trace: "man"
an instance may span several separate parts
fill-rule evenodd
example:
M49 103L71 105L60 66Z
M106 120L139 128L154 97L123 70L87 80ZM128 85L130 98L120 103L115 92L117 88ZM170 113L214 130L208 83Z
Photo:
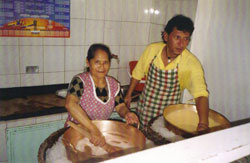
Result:
M193 23L191 19L182 15L178 15L170 19L165 28L162 34L163 42L150 44L146 49L140 58L135 68L132 73L132 76L129 88L125 98L125 101L128 106L130 105L132 92L139 81L146 75L147 79L144 89L140 96L138 103L137 113L138 113L142 127L146 128L148 123L152 118L162 114L165 107L172 104L179 104L181 99L181 94L185 88L192 94L195 99L197 109L199 117L199 123L196 130L200 132L208 130L208 94L207 87L205 82L203 68L199 61L191 52L186 49L190 41L194 28Z

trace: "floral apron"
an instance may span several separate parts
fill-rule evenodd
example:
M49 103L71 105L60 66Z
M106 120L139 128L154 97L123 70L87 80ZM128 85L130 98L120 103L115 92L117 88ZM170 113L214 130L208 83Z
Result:
M103 102L102 100L98 98L95 89L95 85L90 73L83 73L78 75L83 82L84 84L84 91L80 99L79 104L86 113L91 120L104 120L108 119L111 115L115 107L115 98L118 93L120 89L119 85L117 81L111 77L107 76L105 77L106 79L108 90L108 94L109 98L107 102ZM66 121L65 126L66 127L68 126L67 121L70 121L74 122L78 124L78 121L76 120L68 113L68 117Z
M156 67L153 63L153 62L156 57L156 55L151 62L150 65L149 69L145 86L143 91L138 102L138 106L137 110L142 128L146 129L148 122L153 118L163 113L164 108L169 105L174 104L180 103L181 96L180 85L178 79L178 64L175 69L167 70L162 70Z

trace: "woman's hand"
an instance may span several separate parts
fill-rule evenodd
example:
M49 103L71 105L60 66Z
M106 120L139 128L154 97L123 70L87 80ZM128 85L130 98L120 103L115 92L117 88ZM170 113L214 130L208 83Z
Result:
M120 104L115 108L118 113L121 117L125 118L127 124L131 124L131 125L135 124L139 124L139 121L137 115L129 110L125 103L121 103L123 104Z
M96 146L101 146L101 147L105 145L106 143L104 136L99 132L101 131L94 131L90 133L91 135L90 142Z
M91 137L90 142L96 146L100 146L101 147L109 153L117 152L118 151L122 150L122 148L114 146L107 144L103 135L98 131L96 132L98 133L91 133Z
M138 124L139 122L138 118L136 114L132 112L127 112L127 113L124 118L125 118L127 124Z

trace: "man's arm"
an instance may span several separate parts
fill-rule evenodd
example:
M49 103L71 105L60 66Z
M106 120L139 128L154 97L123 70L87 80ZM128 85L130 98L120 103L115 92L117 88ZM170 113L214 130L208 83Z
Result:
M125 102L128 107L130 107L130 103L132 99L131 100L132 93L134 90L136 86L139 82L140 80L135 79L132 77L131 79L129 88L124 99Z
M197 127L197 131L203 131L208 129L209 124L208 120L209 112L209 104L208 97L200 96L202 97L195 98L196 106L199 118L199 123Z

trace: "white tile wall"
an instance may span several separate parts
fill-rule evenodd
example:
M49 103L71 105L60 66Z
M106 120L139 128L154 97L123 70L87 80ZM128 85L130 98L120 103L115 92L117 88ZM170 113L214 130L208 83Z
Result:
M158 16L157 14L151 14L151 20L153 23L160 24L164 24L165 26L166 22L166 8L169 2L168 0L166 3L166 0L154 0L154 4L153 8L154 10L158 10L159 12Z
M43 73L38 73L34 74L21 74L21 86L36 86L43 85L44 83L43 77Z
M83 70L84 67L86 62L86 53L85 55L84 51L85 53L84 46L66 46L65 57L65 71L78 70Z
M104 33L103 28L104 30L104 21L102 20L86 20L86 34L85 41L86 45L90 45L94 43L103 43Z
M136 46L134 58L134 60L139 60L140 57L144 51L146 47L147 46Z
M119 82L120 80L121 85L128 85L130 83L130 79L128 74L128 70L126 68L122 69L124 68L120 69L119 68L118 77Z
M120 58L119 57L120 51L120 47L118 46L109 46L111 51L111 53L116 54L114 55L118 55L118 59L112 59L111 62L111 68L119 68Z
M122 6L122 21L137 21L138 9L138 0L123 0L122 3L123 3Z
M43 72L43 46L21 46L20 49L20 72L22 73L26 73L26 66L38 66L39 68L39 72Z
M70 17L73 18L85 18L86 12L85 8L86 4L86 0L72 0L70 6Z
M70 83L70 82L74 76L84 71L68 71L66 72L65 73L65 83Z
M43 45L43 38L33 37L20 37L19 40L19 44L22 45Z
M105 44L110 46L113 45L120 45L121 31L121 22L113 21L107 21L105 22L104 35L104 42Z
M162 41L161 32L164 31L164 25L151 24L150 29L150 42L157 42Z
M99 19L103 20L104 18L105 4L105 0L87 0L86 7L86 18L89 19Z
M18 74L20 72L19 69L19 47L17 46L1 46L0 49L0 74L7 74L5 75L14 74Z
M64 71L64 46L44 46L44 72L51 72Z
M148 9L152 8L152 1L154 0L139 0L138 3L138 22L150 22L150 20L151 14L147 13L146 15L145 10L150 10Z
M20 87L20 76L19 74L17 75L0 75L0 88L4 88L15 87Z
M119 69L112 69L112 67L109 71L108 75L109 75L117 79L118 75L118 73Z
M194 21L195 21L195 12L192 11L196 11L197 5L198 0L193 0L191 1L184 1L180 4L178 5L181 6L182 6L181 9L180 13L185 15L189 17Z
M19 41L18 43L19 40L18 37L0 37L0 45L19 45Z
M135 45L136 43L136 33L135 35L136 29L136 24L138 23L128 22L122 22L121 31L121 45Z
M134 60L135 48L135 46L121 46L120 49L120 56L119 54L120 61L119 68L127 68L128 66L128 62Z
M173 17L174 15L179 14L183 14L190 17L193 21L195 20L195 16L197 4L198 0L192 0L188 1L170 1L167 3L166 10L166 21L167 21Z
M150 23L137 23L136 38L136 45L146 45L150 42L148 41L149 39L149 35L148 35L150 28Z
M121 85L128 85L130 81L127 70L127 65L130 60L138 60L146 45L152 42L161 41L161 32L167 21L175 14L181 13L191 17L194 21L197 2L198 0L175 1L173 0L71 0L70 38L52 38L10 37L0 37L0 88L6 88L24 86L30 86L51 84L64 83L69 83L73 76L83 71L82 69L85 63L85 58L90 44L94 42L103 42L108 45L113 53L119 56L120 61L118 64L117 60L112 60L111 67L109 74L116 77L121 83ZM28 125L57 119L60 117L65 120L68 114L64 113L57 116L43 117L22 119L18 120L8 121L7 127L14 127ZM5 135L3 135L3 125L0 121L0 162L7 162L6 145ZM39 65L39 74L24 74L24 67L27 65ZM151 8L160 10L160 15L145 14L144 10ZM78 56L75 58L72 56Z
M172 1L174 0L71 0L71 7L70 38L46 38L24 37L0 37L0 88L52 84L67 83L71 80L73 75L82 72L85 66L85 58L90 45L97 42L107 44L113 53L119 56L119 60L112 60L111 65L111 73L116 75L117 69L125 68L128 63L128 61L138 59L147 45L152 42L161 41L161 32L167 22L174 14L181 13L191 17L194 21L195 16L195 12L198 0ZM35 66L39 66L39 74L25 74L25 66ZM146 14L145 11L151 8L161 11L159 15L150 14ZM59 75L51 75L54 73L59 73Z
M85 20L83 19L71 19L70 22L70 38L65 38L66 42L66 45L84 45L85 31Z
M55 72L51 73L44 73L44 85L60 84L64 83L64 72Z
M65 45L65 39L63 38L44 38L43 41L43 45Z
M123 3L122 5L123 0L106 0L105 3L105 20L108 20L121 21L122 14L121 10L123 9Z

